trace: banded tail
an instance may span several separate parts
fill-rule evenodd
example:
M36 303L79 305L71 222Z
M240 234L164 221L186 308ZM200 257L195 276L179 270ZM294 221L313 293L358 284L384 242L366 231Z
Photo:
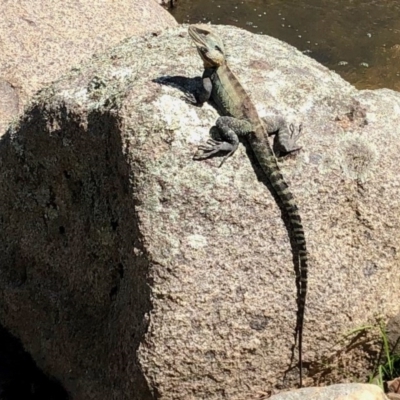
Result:
M255 127L256 134L252 135L250 134L248 138L255 155L264 172L267 176L274 190L281 201L286 212L287 212L297 247L299 267L296 279L298 291L297 300L298 304L296 328L296 336L295 347L298 340L299 378L300 387L302 387L303 373L302 375L303 365L302 352L304 319L307 288L308 258L304 230L298 208L294 198L280 170L275 156L268 141L267 134L259 135L260 129L264 129L260 121L259 126Z

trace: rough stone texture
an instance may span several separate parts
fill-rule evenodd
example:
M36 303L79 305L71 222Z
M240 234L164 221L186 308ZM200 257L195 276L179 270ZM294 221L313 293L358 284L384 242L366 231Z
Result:
M388 322L386 329L390 347L392 353L400 356L400 313L398 313L398 314L392 317Z
M0 66L0 135L3 134L9 120L22 110L30 96L45 84L54 80L82 60L87 59L94 53L102 51L115 45L124 38L134 35L139 35L151 31L159 31L168 26L173 26L177 24L173 17L154 1L144 0L100 0L86 1L66 0L62 1L46 0L34 1L24 0L0 1L0 51L1 55Z
M311 400L309 399L318 400L387 400L387 398L382 390L378 386L369 384L339 384L327 387L317 388L306 388L287 393L283 393L270 397L270 400Z
M244 146L218 170L219 160L191 161L197 145L205 140L218 115L212 105L196 108L182 100L183 92L192 93L200 82L202 64L186 33L187 27L166 30L161 35L130 39L41 92L19 122L15 123L0 142L0 217L4 228L0 232L0 321L19 338L41 368L62 382L75 399L137 399L153 398L172 399L243 399L295 386L299 374L295 368L283 377L290 364L297 307L291 248L282 215L259 168L249 159ZM368 375L378 347L361 326L398 314L400 282L398 278L400 235L400 167L399 158L400 94L389 90L358 91L339 77L290 46L272 38L222 26L214 28L223 36L231 64L264 116L270 108L281 111L293 123L303 122L302 152L281 162L282 168L300 207L310 253L309 285L304 343L308 385L362 379Z

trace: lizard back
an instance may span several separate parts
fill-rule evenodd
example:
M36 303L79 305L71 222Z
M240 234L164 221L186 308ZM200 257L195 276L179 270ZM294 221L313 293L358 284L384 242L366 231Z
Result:
M308 257L306 246L305 235L298 207L288 185L281 172L276 158L268 139L268 133L250 97L228 65L224 64L216 69L210 69L209 73L213 84L212 97L222 114L246 120L252 124L253 132L247 135L246 137L261 167L282 204L289 218L297 248L300 274L297 278L299 291L298 304L298 314L296 328L298 333L300 366L300 387L302 383L302 342L306 295L307 291Z

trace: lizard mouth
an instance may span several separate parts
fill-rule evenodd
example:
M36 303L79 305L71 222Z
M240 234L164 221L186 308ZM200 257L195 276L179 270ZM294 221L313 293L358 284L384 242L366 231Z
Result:
M224 62L223 45L213 33L205 28L204 29L199 26L193 25L189 27L188 32L191 38L195 44L198 51L200 55L204 62L204 67L217 67L223 64Z

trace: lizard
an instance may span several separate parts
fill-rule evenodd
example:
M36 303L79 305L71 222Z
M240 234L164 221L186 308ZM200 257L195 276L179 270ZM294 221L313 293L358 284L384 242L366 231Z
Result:
M216 122L216 126L219 133L219 140L209 139L206 143L198 147L199 152L194 156L194 160L203 160L211 157L221 152L226 153L222 159L220 168L226 159L234 154L239 144L239 137L245 137L250 145L254 154L289 218L290 223L297 249L297 261L299 268L296 279L298 290L298 305L295 342L294 347L298 342L299 387L302 387L303 377L303 368L302 351L304 318L307 288L308 258L304 230L298 208L294 198L281 172L275 155L268 138L270 134L278 132L278 142L280 150L288 153L300 149L295 147L297 138L301 131L301 124L298 130L298 135L295 134L295 129L293 125L288 126L282 116L275 116L261 119L251 99L236 76L227 64L222 41L218 35L204 25L191 25L188 30L189 34L195 45L204 65L201 89L196 97L196 105L200 106L211 98L216 105L221 115Z

